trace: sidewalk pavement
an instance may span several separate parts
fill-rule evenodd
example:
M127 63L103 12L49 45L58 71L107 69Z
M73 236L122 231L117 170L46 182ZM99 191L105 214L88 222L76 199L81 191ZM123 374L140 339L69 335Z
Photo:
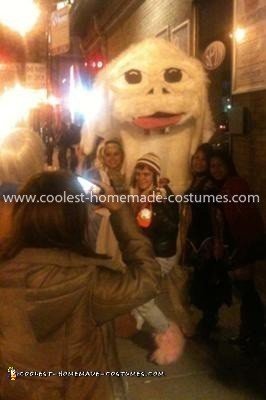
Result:
M228 343L226 337L236 333L239 319L239 305L236 304L230 308L222 308L220 315L220 328L216 334L216 340L209 343L205 343L190 339L187 342L184 354L178 362L170 366L164 367L157 366L147 361L147 342L145 347L145 333L139 333L132 339L118 339L119 354L123 370L132 371L164 371L165 375L161 377L129 377L125 380L128 387L128 400L135 400L262 400L266 400L266 359L265 354L254 355L241 352L238 348Z

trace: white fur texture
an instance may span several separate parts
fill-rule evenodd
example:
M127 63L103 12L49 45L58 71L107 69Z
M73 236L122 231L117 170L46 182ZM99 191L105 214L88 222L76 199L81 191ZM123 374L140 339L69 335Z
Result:
M213 127L207 96L207 78L200 62L186 54L169 42L156 38L151 38L131 46L102 70L97 77L94 88L103 98L103 112L100 114L83 129L82 146L85 153L91 152L95 135L109 137L111 132L121 136L125 150L127 175L130 176L135 163L139 157L148 152L155 152L161 157L162 165L162 176L168 177L175 193L182 193L188 185L190 178L189 171L190 159L195 150L200 143L209 139L212 133ZM169 127L165 130L159 129L150 130L148 133L133 124L133 120L139 117L150 116L158 112L182 115L177 124ZM165 80L164 72L170 68L176 68L182 71L182 80L172 83ZM125 73L133 69L140 71L142 78L140 83L130 85L125 78Z

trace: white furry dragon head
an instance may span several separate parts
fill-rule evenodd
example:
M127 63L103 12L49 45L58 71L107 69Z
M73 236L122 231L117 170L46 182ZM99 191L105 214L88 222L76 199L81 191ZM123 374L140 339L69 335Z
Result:
M151 129L164 128L175 125L181 125L190 119L197 120L205 114L205 122L203 127L206 131L212 128L206 92L207 81L206 76L200 62L192 57L188 57L184 52L169 42L156 38L150 38L131 46L99 73L94 87L100 91L105 98L105 105L109 111L99 116L99 131L111 130L109 124L112 118L117 121L131 123L143 129Z
M188 56L181 50L171 43L157 38L149 38L131 46L110 63L99 73L95 83L95 90L99 92L104 99L104 111L84 129L82 144L86 153L90 152L94 135L107 136L111 131L124 130L139 135L139 141L144 140L144 132L154 137L160 135L159 141L169 135L181 136L179 140L185 142L181 137L185 129L189 145L185 145L188 158L202 141L207 141L211 135L213 126L207 96L207 78L200 62L194 58Z

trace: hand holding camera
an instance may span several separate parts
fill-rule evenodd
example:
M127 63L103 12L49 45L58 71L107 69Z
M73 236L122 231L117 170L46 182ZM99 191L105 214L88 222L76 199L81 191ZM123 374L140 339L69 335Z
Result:
M119 201L119 197L115 191L113 187L105 183L94 180L88 180L84 178L79 176L77 179L81 185L86 195L92 194L95 200L94 204L100 205L106 208L112 212L117 210L122 207L122 203ZM98 201L97 199L98 196Z

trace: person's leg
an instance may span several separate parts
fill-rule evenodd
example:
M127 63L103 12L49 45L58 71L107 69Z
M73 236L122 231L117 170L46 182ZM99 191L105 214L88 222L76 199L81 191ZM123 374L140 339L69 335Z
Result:
M73 173L74 173L78 165L78 158L76 154L76 151L74 147L71 147L70 150L71 155L70 160L70 168Z
M203 339L209 339L211 334L216 326L218 321L218 315L220 306L221 305L213 307L209 307L203 310L203 312L202 317L197 326L197 335Z
M67 158L66 154L67 150L66 147L62 146L59 148L58 157L59 165L61 169L67 169Z
M53 146L49 145L47 147L47 162L48 166L52 166L53 160Z
M235 280L234 284L238 291L239 292L241 301L240 312L241 323L240 328L240 338L253 338L258 340L262 338L264 334L264 307L255 286L254 281L250 279L251 280Z
M160 265L161 266L161 270L162 276L164 276L169 274L173 267L177 265L177 255L175 254L174 256L168 257L156 257L156 259Z
M193 320L190 308L190 305L188 289L188 274L186 270L181 266L177 264L177 258L176 253L173 257L162 258L156 257L161 267L161 271L163 276L167 276L166 281L169 298L177 321L179 326L186 337L190 337L194 335L195 329L195 324Z
M148 322L155 331L153 335L156 348L150 357L150 360L160 365L166 365L175 362L181 355L183 351L185 341L182 333L178 326L173 322L169 321L168 319L160 309L155 303L154 298L152 300L137 308L137 312Z
M185 341L182 333L178 326L173 322L170 321L156 304L154 298L148 302L137 308L136 311L154 330L154 340L156 348L150 357L150 360L160 365L166 365L176 361L182 354ZM167 274L173 268L175 257L169 260L157 258L157 261L160 262L162 275Z
M202 311L202 317L197 326L197 335L204 339L208 339L216 326L218 321L219 310L221 306L225 301L226 294L224 291L224 284L222 274L220 274L215 260L205 261L204 267L200 270L195 270L192 285L191 296L193 304Z
M153 335L156 348L152 355L150 356L150 360L160 365L166 365L175 362L181 355L183 351L185 340L182 332L178 326L174 322L170 321L156 304L154 298L152 300L137 308L137 312L148 322L155 332ZM155 257L161 266L162 277L168 274L176 264L176 254L172 257L164 258Z
M153 299L148 302L140 306L136 309L137 311L146 322L157 332L162 332L166 331L169 326L169 320L156 304L154 299Z

